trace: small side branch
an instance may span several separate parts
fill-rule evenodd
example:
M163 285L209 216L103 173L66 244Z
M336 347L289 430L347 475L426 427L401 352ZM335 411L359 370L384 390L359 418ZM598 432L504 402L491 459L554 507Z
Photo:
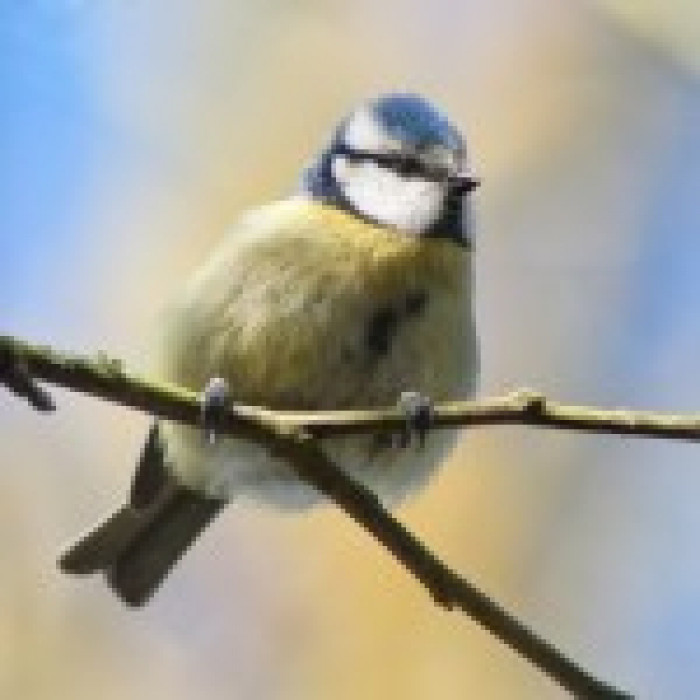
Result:
M9 390L18 396L25 398L33 408L39 411L46 412L54 411L55 407L49 395L36 382L30 373L22 354L17 353L15 344L0 344L0 382L6 385Z
M278 456L289 460L301 477L331 499L379 541L426 587L437 604L450 610L456 606L578 698L631 698L594 677L504 610L464 578L453 572L387 511L376 496L330 461L315 438L361 433L395 432L403 428L405 417L398 409L307 414L271 411L263 408L234 405L228 410L220 428L221 432L257 441ZM180 387L158 383L127 374L120 363L100 355L95 359L63 355L45 346L35 346L7 336L0 336L0 358L12 359L0 364L0 382L28 398L36 408L35 389L48 401L49 397L34 384L34 378L146 412L157 417L198 425L201 415L198 395ZM503 398L478 402L452 403L435 407L435 427L515 423L696 440L700 434L700 417L668 417L625 411L602 411L563 406L548 402L538 394L520 391ZM28 392L17 391L15 367L20 367L31 388Z

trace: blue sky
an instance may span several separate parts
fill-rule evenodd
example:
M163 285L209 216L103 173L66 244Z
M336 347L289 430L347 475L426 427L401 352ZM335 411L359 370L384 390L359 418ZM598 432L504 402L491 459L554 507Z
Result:
M54 275L67 260L71 249L75 250L77 230L72 224L81 186L89 173L91 148L97 129L77 58L70 25L59 16L46 15L41 9L29 10L21 3L3 3L0 13L0 87L4 102L0 117L0 150L4 155L5 165L0 174L0 205L3 215L0 225L0 296L3 300L3 325L20 323L52 312L43 307L50 297Z

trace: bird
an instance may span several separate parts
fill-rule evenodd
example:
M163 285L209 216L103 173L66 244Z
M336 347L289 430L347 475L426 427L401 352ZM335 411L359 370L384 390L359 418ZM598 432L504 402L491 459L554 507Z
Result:
M410 92L389 92L365 99L340 118L318 153L304 164L299 182L289 195L242 213L167 307L154 356L162 378L201 393L203 424L191 426L163 420L152 422L125 504L69 547L58 561L67 574L84 575L101 572L118 599L134 608L148 602L186 550L230 501L246 500L298 511L319 502L323 497L298 477L292 466L251 441L216 433L214 417L227 402L302 411L404 406L409 422L408 438L397 443L390 436L358 435L322 439L321 447L341 468L391 507L424 484L455 438L428 428L431 402L473 397L479 377L479 346L473 304L474 215L473 192L480 183L471 170L464 136L451 120L428 99Z

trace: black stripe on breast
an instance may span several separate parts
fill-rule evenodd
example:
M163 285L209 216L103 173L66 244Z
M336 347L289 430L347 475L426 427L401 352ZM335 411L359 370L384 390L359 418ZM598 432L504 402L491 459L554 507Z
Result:
M365 344L371 360L376 362L389 354L392 343L402 323L421 314L426 306L428 299L427 293L421 290L407 295L399 302L379 308L371 317L366 327Z

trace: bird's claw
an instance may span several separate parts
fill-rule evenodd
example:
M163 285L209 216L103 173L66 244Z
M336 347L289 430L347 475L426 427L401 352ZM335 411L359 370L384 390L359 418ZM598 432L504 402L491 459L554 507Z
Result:
M227 382L222 377L215 377L209 380L201 395L201 422L207 442L211 445L215 443L218 431L221 427L222 419L227 405L230 399L230 394Z
M403 391L400 396L398 406L404 412L405 423L403 431L399 434L399 446L404 448L410 445L414 436L418 439L418 445L422 448L425 443L425 438L433 423L433 402L426 396L416 391Z

